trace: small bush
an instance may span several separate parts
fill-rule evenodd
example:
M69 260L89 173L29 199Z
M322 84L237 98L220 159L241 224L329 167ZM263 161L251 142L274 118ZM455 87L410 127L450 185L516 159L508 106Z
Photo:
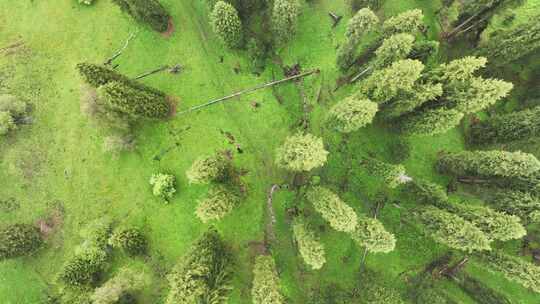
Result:
M100 273L104 270L107 256L106 252L100 248L92 247L93 248L88 248L72 257L63 267L59 275L60 280L71 286L77 286L92 285L97 279Z
M190 183L199 184L207 184L211 182L218 181L225 179L228 165L228 161L221 155L216 155L212 156L202 156L195 160L191 167L187 170L186 174L188 179Z
M43 241L38 228L25 224L15 224L2 228L0 231L0 261L4 259L14 258L30 254L34 252L42 246Z
M205 223L212 220L220 220L232 211L236 206L238 204L239 198L224 187L214 187L209 193L207 198L200 201L198 205L196 210L196 214L199 219Z
M113 234L109 240L109 243L112 247L117 248L124 250L127 254L133 256L145 254L147 249L147 241L145 237L141 231L136 228L128 228L126 229L121 229L117 231Z
M153 174L149 181L152 186L153 195L164 198L167 201L172 198L176 191L175 186L175 177L172 175L159 173L157 174Z
M11 131L17 129L17 127L13 118L9 112L3 111L1 112L0 113L0 136L8 134Z

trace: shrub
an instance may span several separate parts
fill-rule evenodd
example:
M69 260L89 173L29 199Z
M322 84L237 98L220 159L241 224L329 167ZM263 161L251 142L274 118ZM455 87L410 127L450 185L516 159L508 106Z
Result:
M112 0L112 2L119 6L122 11L132 16L136 21L147 24L154 30L160 32L165 32L168 28L168 23L170 16L162 5L156 0Z
M94 247L104 249L107 247L109 238L111 234L112 230L112 223L111 219L107 217L104 217L93 221L84 227L80 232L80 236L84 239L83 248L90 247Z
M275 41L277 45L281 45L285 43L292 38L296 31L298 15L299 15L300 4L299 4L298 0L274 0L274 3L272 13L272 29Z
M122 268L116 275L94 291L91 296L92 304L109 304L126 303L121 301L123 297L130 293L141 289L145 283L144 275L127 268Z
M73 256L63 267L60 273L59 278L65 283L71 286L78 286L91 285L95 283L100 273L104 270L107 256L106 252L102 249L94 247L87 248Z
M0 260L9 259L31 254L37 250L42 246L43 242L42 236L37 228L26 224L15 224L6 226L0 229Z
M328 121L332 127L339 131L339 132L348 133L355 131L371 123L373 120L378 109L378 105L365 98L364 99L351 96L336 104L329 110Z
M199 184L207 184L211 182L220 181L224 180L227 176L227 169L229 165L228 161L221 155L217 154L212 156L202 156L196 159L190 168L186 171L186 175L190 183Z
M233 288L230 286L232 261L229 249L226 246L218 232L212 227L198 240L182 258L167 277L170 285L169 292L165 304L181 304L208 303L223 304L227 302L228 293Z
M297 221L293 226L293 230L294 238L298 246L299 252L305 263L315 270L321 269L326 262L324 246L320 242L316 237L314 233L301 221Z
M9 112L5 111L0 111L0 136L8 134L9 132L17 129L17 127L14 120L12 116Z
M110 245L115 248L119 248L125 251L128 255L133 256L145 254L147 250L147 240L141 230L136 228L124 228L114 232L109 241Z
M129 134L113 134L105 137L103 145L103 150L106 152L113 153L111 154L116 155L124 151L132 151L136 148L136 143L133 135Z
M210 16L211 25L214 32L227 47L232 48L240 46L242 39L242 25L236 9L230 4L223 1L218 1L215 5Z
M304 135L300 134L296 134L288 137L280 148L277 149L277 153L276 162L278 166L288 170L296 172L309 171L315 168L323 166L327 159L328 152L325 149L322 139L309 134Z
M331 227L338 231L347 232L351 232L355 230L357 223L357 216L353 209L340 199L337 195L327 188L321 187L314 187L307 192L306 197L309 202L313 205L316 211L320 213L323 218L329 223Z
M118 111L134 118L162 119L167 117L171 111L169 103L163 93L158 94L153 90L142 89L123 82L116 81L112 81L102 86L98 90L98 95L111 110Z
M253 304L284 304L285 300L280 290L280 283L274 260L271 256L258 256L253 270L253 285L251 293Z
M11 95L3 94L5 95L0 95L0 112L9 112L14 119L16 119L20 117L26 113L27 108L27 104L23 101L16 97L12 95Z
M161 197L167 201L172 198L176 191L175 184L175 176L168 174L158 173L152 175L149 182L152 187L152 191L154 196Z
M239 202L239 198L224 187L218 186L211 189L206 199L199 201L197 208L195 213L198 218L205 223L212 220L219 220L227 215L237 206Z

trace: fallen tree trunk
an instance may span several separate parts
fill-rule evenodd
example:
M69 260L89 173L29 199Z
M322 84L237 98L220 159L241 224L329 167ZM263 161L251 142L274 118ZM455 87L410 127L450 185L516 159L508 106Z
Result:
M170 68L169 65L165 65L163 66L158 68L144 73L140 75L133 78L135 80L143 78L151 75L165 70Z
M273 86L286 82L305 77L320 72L318 69L316 69L304 73L285 78L280 80L274 81L256 86L255 87L240 91L224 97L216 99L200 105L196 106L184 111L177 113L180 115L195 111L204 108L239 96L245 94L250 93L254 91Z
M138 32L134 32L133 34L132 32L126 41L123 47L117 51L117 52L104 62L104 65L110 65L115 59L119 57L122 53L128 46L130 41L136 36Z

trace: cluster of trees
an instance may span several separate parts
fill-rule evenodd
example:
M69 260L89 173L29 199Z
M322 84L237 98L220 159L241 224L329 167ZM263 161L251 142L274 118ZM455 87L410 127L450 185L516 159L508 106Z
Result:
M128 14L138 22L146 24L154 30L158 32L164 32L168 31L170 15L160 3L158 0L112 0L112 2L118 6L124 12Z
M237 173L230 160L224 155L219 153L209 156L202 156L195 160L190 168L186 171L186 175L190 183L197 184L210 184L210 188L208 192L207 197L199 201L195 214L201 221L206 222L214 220L220 220L234 210L234 209L240 202L240 186L235 179Z
M106 138L106 149L115 152L132 149L134 145L132 130L135 123L140 120L154 120L167 118L171 112L171 105L165 93L137 82L103 65L87 63L80 63L76 67L81 77L88 86L82 100L81 108L88 115L96 119L101 125L110 129L112 135Z
M2 94L4 95L0 95L0 138L6 135L10 132L16 130L20 124L24 123L26 112L27 114L27 103L12 95Z

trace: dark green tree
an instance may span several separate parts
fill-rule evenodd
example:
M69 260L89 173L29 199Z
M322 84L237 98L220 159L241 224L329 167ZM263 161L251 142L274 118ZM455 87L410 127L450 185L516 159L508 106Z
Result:
M167 31L170 17L168 13L162 5L156 0L112 0L112 2L119 6L122 11L133 17L137 21L149 25L154 31L163 32Z
M114 248L118 248L123 250L129 255L133 256L145 254L147 251L148 243L146 238L140 229L136 228L123 228L114 232L109 240L109 244Z
M0 229L0 261L6 259L14 258L31 254L38 250L42 246L43 242L39 229L31 225L23 224L14 224L12 225L5 226Z
M500 211L517 216L525 223L540 222L540 200L538 197L527 192L512 190L508 191L500 191L492 198L491 202L494 208Z
M517 282L526 288L530 289L536 293L540 293L540 267L529 262L521 258L508 255L502 252L493 250L493 251L483 253L480 257L490 271L503 274L508 280Z
M441 207L445 206L448 202L448 197L444 188L437 184L421 179L414 178L411 182L405 184L404 191L413 200L417 203L424 205L431 205Z
M511 141L530 138L531 137L540 135L540 107L535 107L535 108L514 112L509 114L493 116L485 120L475 123L470 126L468 140L473 144L478 144L503 143Z
M400 165L396 165L380 161L374 158L367 157L362 160L361 165L367 170L369 174L374 176L382 180L387 187L391 188L395 188L401 184L409 182L411 178L407 176L404 166Z

